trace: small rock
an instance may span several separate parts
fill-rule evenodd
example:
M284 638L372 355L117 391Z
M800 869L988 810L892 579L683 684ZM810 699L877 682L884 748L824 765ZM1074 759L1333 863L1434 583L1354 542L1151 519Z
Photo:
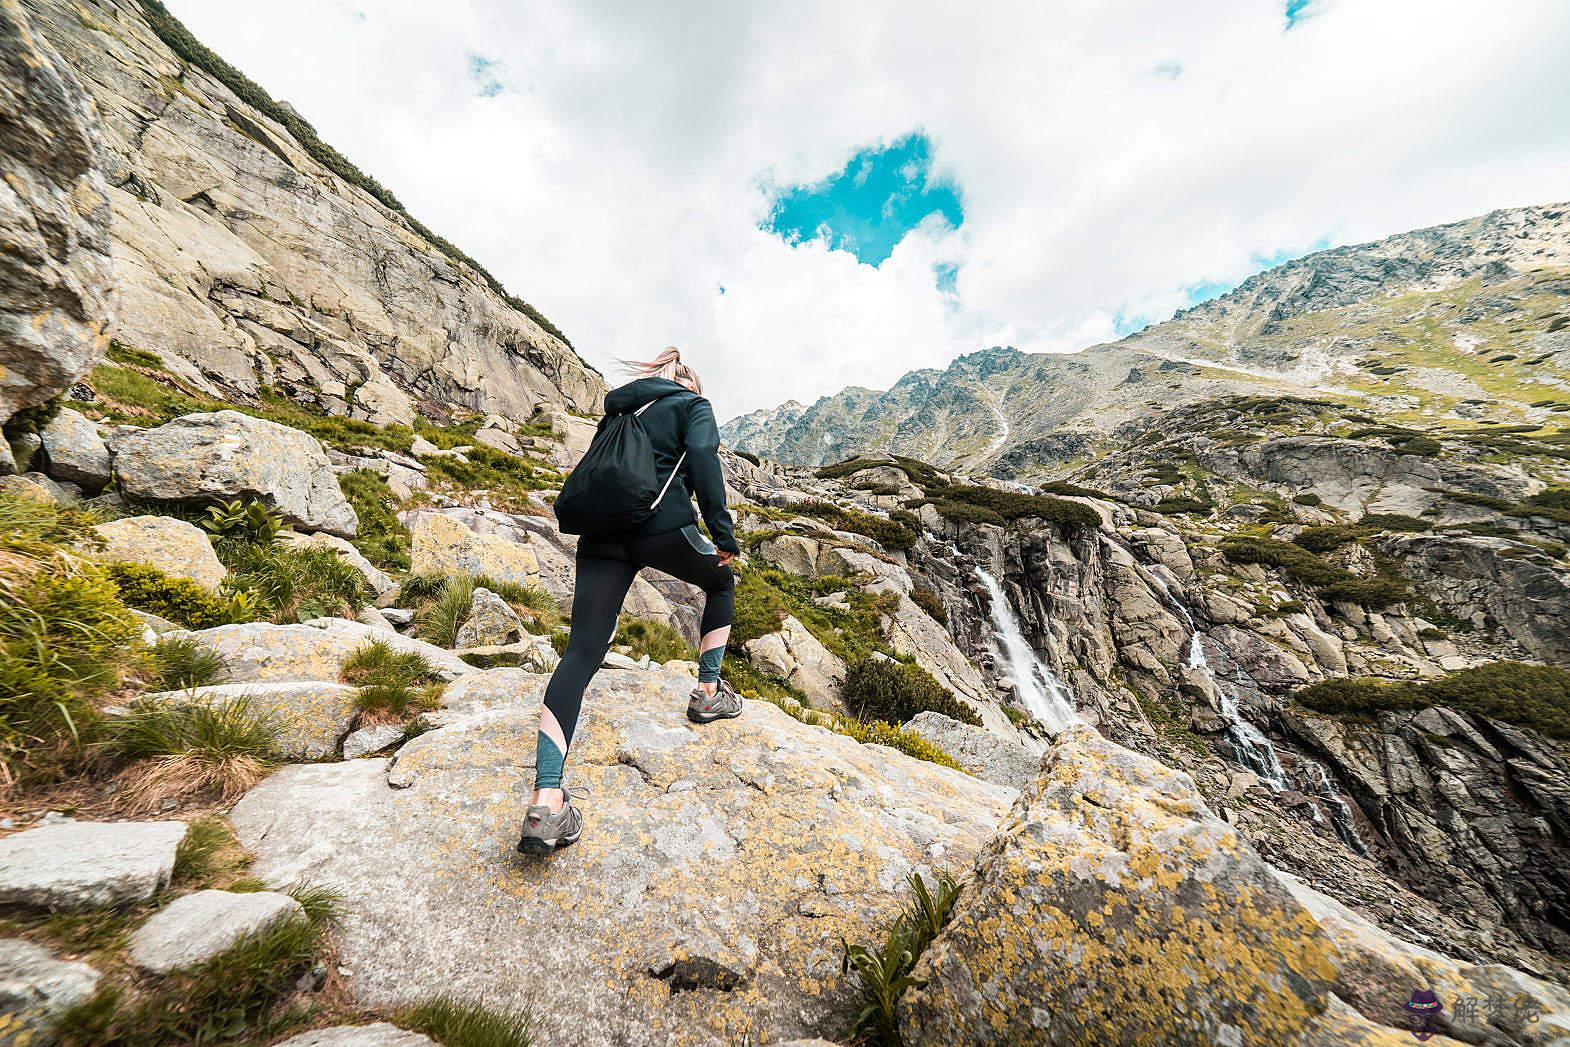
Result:
M354 731L345 738L343 744L343 758L347 760L382 752L401 741L405 733L404 728L395 724L381 724L375 726Z
M456 635L455 647L462 648L505 645L520 641L527 633L519 615L505 600L487 588L477 586L472 595L469 613Z
M59 960L38 945L22 939L0 939L0 1040L15 1045L52 1043L51 1029L60 1014L92 997L100 975L89 964Z
M415 435L412 440L411 445L411 453L416 456L424 456L438 453L440 449L433 443L421 436Z
M159 974L201 963L226 951L247 935L264 929L283 919L304 919L304 912L298 901L286 894L269 891L238 893L216 890L201 890L178 898L149 918L135 933L130 941L129 956L138 966Z
M966 771L980 778L1020 790L1036 779L1041 757L1024 744L933 711L919 713L905 724L906 729L922 736L950 755Z
M112 475L109 451L96 425L77 412L62 408L40 433L41 443L50 474L56 479L77 484L87 491L96 493L108 483Z
M0 476L0 494L7 494L18 497L29 498L36 501L68 504L74 500L70 490L41 473L29 472L18 475Z
M170 575L187 578L215 590L228 575L227 569L216 555L206 532L190 523L164 516L145 515L111 521L97 526L94 531L105 541L105 547L96 554L107 561L129 561L154 567Z
M186 824L176 821L107 823L60 821L0 839L0 902L72 911L145 901L169 884L178 848L186 833Z
M638 663L626 655L613 651L608 651L602 661L602 667L612 669L635 670L639 669Z
M392 607L380 608L381 616L394 626L406 626L413 620L414 612L406 608Z
M339 1026L311 1031L300 1034L278 1043L273 1047L440 1047L436 1042L422 1035L402 1029L389 1023L379 1022L361 1026Z

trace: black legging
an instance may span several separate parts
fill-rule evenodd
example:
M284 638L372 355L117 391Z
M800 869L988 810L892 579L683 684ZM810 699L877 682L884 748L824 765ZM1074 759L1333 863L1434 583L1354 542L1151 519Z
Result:
M696 527L618 542L584 537L578 545L571 629L568 645L547 686L537 747L535 788L561 788L561 769L579 717L584 691L601 664L611 642L626 593L640 568L650 567L704 589L706 599L701 619L700 640L731 624L734 606L734 577L730 567L720 564L711 546ZM716 679L725 641L719 640L718 650L700 651L700 678ZM548 732L547 714L554 717L562 735L560 747Z

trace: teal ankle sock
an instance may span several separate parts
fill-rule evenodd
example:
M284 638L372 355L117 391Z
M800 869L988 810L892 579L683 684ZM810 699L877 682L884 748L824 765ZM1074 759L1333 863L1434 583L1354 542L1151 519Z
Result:
M538 732L537 739L535 789L561 789L562 779L565 755L552 739L543 732Z

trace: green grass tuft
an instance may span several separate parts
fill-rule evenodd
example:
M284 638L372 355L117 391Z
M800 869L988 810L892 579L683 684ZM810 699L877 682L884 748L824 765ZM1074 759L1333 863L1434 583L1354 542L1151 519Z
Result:
M534 1017L528 1009L495 1010L482 1005L463 1001L453 996L444 995L427 999L396 1013L392 1018L399 1026L430 1036L446 1047L531 1047L534 1043Z
M395 501L385 479L376 472L366 469L355 469L337 477L343 493L356 512L359 524L353 543L374 565L387 570L407 570L410 565L410 535L408 529L397 517Z
M675 660L696 660L697 652L675 628L663 622L623 617L612 643L630 646L633 658L646 655L654 662L665 662Z
M340 681L359 687L359 706L366 710L380 710L401 715L412 706L429 704L434 697L432 689L439 690L440 674L421 654L411 651L397 651L383 641L374 641L359 649L344 662L340 672Z
M149 689L163 691L194 688L222 682L229 671L224 659L203 642L194 637L160 637L150 651L151 672L148 681Z

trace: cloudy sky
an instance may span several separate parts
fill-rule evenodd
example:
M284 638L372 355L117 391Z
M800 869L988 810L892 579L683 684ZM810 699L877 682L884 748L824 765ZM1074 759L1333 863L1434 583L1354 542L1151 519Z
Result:
M554 320L601 370L676 343L702 372L721 418L791 398L807 401L852 384L884 388L902 374L992 344L1065 352L1113 338L1230 286L1275 260L1514 205L1570 200L1570 4L1559 0L1101 0L1078 3L795 2L486 0L169 0L197 36L306 116L338 148Z

